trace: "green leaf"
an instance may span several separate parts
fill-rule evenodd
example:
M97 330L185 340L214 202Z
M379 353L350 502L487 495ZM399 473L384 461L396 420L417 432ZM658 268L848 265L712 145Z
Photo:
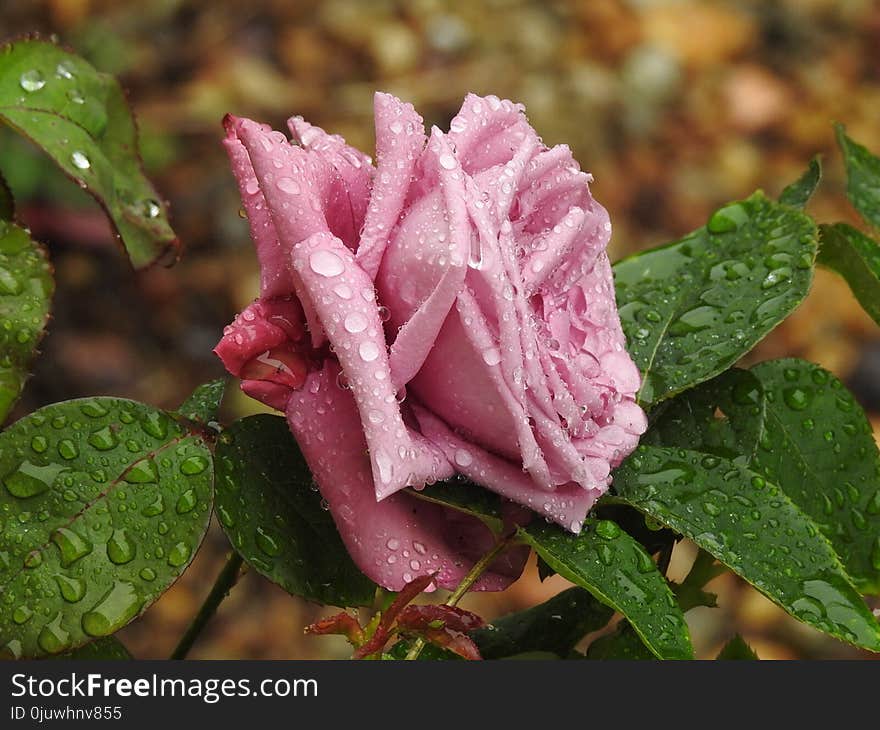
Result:
M863 146L857 143L845 134L845 127L838 123L835 127L836 138L843 155L847 176L847 195L853 205L863 218L874 226L880 228L880 159Z
M746 466L756 451L763 431L763 423L766 406L763 389L759 380L749 371L732 369L668 401L661 406L655 420L640 442L646 445L682 447L721 456Z
M809 516L831 542L857 587L864 593L880 593L880 457L871 425L858 403L838 379L817 365L799 359L781 359L761 363L750 370L760 380L766 395L766 409L760 448L755 453L753 468L778 485L793 502Z
M641 446L614 474L614 487L618 495L637 508L694 541L798 619L836 637L874 651L880 651L880 627L850 581L835 552L814 523L777 486L749 469L717 456L682 449Z
M800 178L785 188L780 195L779 203L800 209L804 208L815 191L821 179L821 159L817 156L810 161L808 168Z
M587 650L585 658L591 660L655 660L654 656L644 645L630 625L622 622L615 631L605 636L600 637L592 642Z
M729 204L715 212L706 225L680 241L624 259L614 266L617 301L630 352L644 377L638 397L641 404L652 404L681 392L726 370L796 308L810 290L817 245L817 230L813 221L801 212L768 200L763 194L757 193L746 200Z
M2 175L0 175L0 221L11 221L14 216L14 199L11 191Z
M539 605L493 620L491 626L471 632L470 636L476 643L484 659L498 659L528 652L545 651L564 658L585 635L606 625L613 614L612 609L596 600L590 593L575 586L560 593Z
M880 244L849 225L844 223L820 226L821 244L818 259L818 263L836 272L846 281L862 308L880 325Z
M458 476L428 486L420 490L411 489L407 491L413 496L437 504L452 508L481 520L496 533L500 533L504 527L501 507L502 501L499 496L464 478Z
M60 402L40 409L10 426L0 437L0 604L0 645L7 655L32 657L66 652L98 637L110 635L142 613L185 570L205 534L211 515L213 470L211 455L202 437L164 412L134 401L105 397Z
M623 614L650 650L660 658L678 659L691 658L693 654L687 625L667 582L642 546L613 522L589 517L580 535L574 535L558 527L539 521L518 530L518 536L557 572L570 581L586 589L602 602Z
M218 473L216 507L220 523L235 548L252 568L290 593L321 603L341 606L370 605L377 587L352 563L329 513L321 507L320 494L312 488L311 473L283 417L261 414L235 421L221 436L215 449Z
M86 61L54 44L34 39L13 41L0 49L0 119L44 150L63 171L91 193L107 212L134 266L140 268L150 264L179 244L168 222L166 206L143 173L138 152L137 130L123 91L114 77L98 72Z
M29 375L29 366L43 333L48 317L54 286L51 267L43 248L31 240L26 231L13 223L0 221L0 321L4 322L0 334L0 424L4 421L18 398Z
M176 412L179 416L195 422L206 424L216 420L219 409L224 393L226 385L226 379L218 379L199 386L184 402Z
M738 633L722 648L717 658L719 660L758 660L758 656Z
M49 657L56 660L84 660L88 661L101 660L129 660L133 658L125 646L116 637L111 635L88 643L70 652Z

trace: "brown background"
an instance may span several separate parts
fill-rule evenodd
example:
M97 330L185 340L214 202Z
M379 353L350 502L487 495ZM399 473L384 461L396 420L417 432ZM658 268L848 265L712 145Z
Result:
M282 125L287 115L300 114L369 152L373 145L371 96L378 88L413 102L429 124L446 125L466 92L492 93L525 103L532 123L548 143L569 142L583 167L595 174L594 195L609 208L614 226L613 257L677 237L702 224L718 204L762 188L774 195L818 152L825 153L826 179L810 210L819 220L855 219L842 194L842 168L832 142L831 121L844 121L853 137L880 151L880 7L867 0L700 1L696 0L588 0L565 2L416 0L412 2L333 0L219 1L5 0L0 8L0 38L36 30L53 34L125 83L140 121L146 167L172 206L173 223L187 250L178 266L134 274L116 250L99 211L27 146L0 129L0 163L36 236L49 244L58 279L54 319L18 415L51 401L91 394L125 395L171 408L198 383L223 374L211 351L224 324L257 293L257 271L232 179L220 146L220 120L227 111ZM857 307L844 284L819 271L813 293L797 313L758 347L754 360L791 354L817 361L847 379L876 422L880 404L880 341L877 328ZM345 657L344 642L302 637L301 628L322 610L289 596L255 575L246 576L192 653L197 657ZM699 656L710 656L738 629L764 657L858 656L856 652L798 624L731 575L714 582L722 608L694 610L688 615ZM190 571L122 637L138 657L166 656L211 584L227 545L215 525ZM504 595L470 598L470 605L490 616L536 602L563 585L559 578L541 586L532 573ZM256 410L255 404L231 392L223 415L228 419ZM690 547L677 548L672 574L686 570Z

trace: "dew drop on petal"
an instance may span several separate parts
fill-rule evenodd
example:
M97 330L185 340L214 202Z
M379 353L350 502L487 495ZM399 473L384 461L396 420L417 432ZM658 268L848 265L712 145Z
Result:
M490 366L494 366L500 363L501 359L501 354L499 349L495 347L491 347L482 352L482 356L485 363Z
M439 163L441 167L447 170L451 170L455 169L456 165L455 159L452 155L448 154L442 154L439 159Z
M467 467L472 463L473 459L470 453L463 449L457 449L454 455L454 460L457 465L461 467Z
M365 315L355 310L347 315L344 321L344 327L347 332L352 333L358 333L364 331L368 325L368 321Z
M372 341L364 341L359 347L359 354L362 360L366 362L371 362L377 359L380 353L380 349L376 343Z
M319 250L314 252L310 255L309 262L310 267L314 273L328 278L337 276L343 272L345 268L344 263L340 257L332 251L324 250Z
M276 183L276 187L283 192L294 195L301 193L301 188L298 182L292 178L288 177L280 177Z

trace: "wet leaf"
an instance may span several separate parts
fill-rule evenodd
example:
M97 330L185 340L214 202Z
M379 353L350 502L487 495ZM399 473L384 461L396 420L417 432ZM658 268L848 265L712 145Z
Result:
M52 659L67 660L103 661L110 660L131 660L133 657L119 639L114 636L108 636L93 641L67 653L48 657Z
M13 41L0 49L0 119L44 150L63 171L91 193L105 209L135 268L146 267L179 244L168 222L166 205L143 173L138 152L137 130L124 93L114 77L96 71L88 62L52 43L33 39Z
M4 421L18 398L29 375L29 367L43 333L48 317L54 286L51 267L43 247L31 240L25 230L13 223L0 220L0 330L0 424Z
M880 594L880 456L870 423L856 400L837 378L817 365L798 359L781 359L762 363L750 369L761 383L766 394L766 408L760 449L756 449L752 468L780 486L787 496L810 517L832 544L855 584L864 593Z
M613 610L593 597L588 591L575 586L560 593L539 605L493 620L492 625L472 632L471 636L476 643L484 659L499 659L527 652L542 651L565 657L585 635L606 625L613 615Z
M863 146L848 137L842 124L835 124L835 132L837 141L843 155L847 176L847 195L854 206L864 219L876 227L880 229L880 159Z
M864 593L880 592L880 458L870 425L863 411L839 380L814 364L796 358L763 362L750 371L732 370L669 401L643 440L645 444L682 447L720 456L758 472L777 484L815 523L832 544L857 587Z
M589 517L580 535L575 535L553 525L538 521L518 530L519 538L531 547L559 574L588 591L599 600L624 615L649 649L660 658L677 659L691 658L693 654L687 625L667 582L642 546L613 522Z
M207 529L211 512L213 471L210 453L201 436L188 430L167 413L133 401L104 397L53 403L10 425L0 436L0 598L0 646L7 655L32 657L67 652L95 638L111 635L138 616L171 585L191 561Z
M252 568L289 592L320 603L341 606L370 605L377 587L352 563L328 511L322 509L320 494L312 488L311 474L283 418L271 415L255 415L236 421L221 436L216 446L217 480L216 509L220 523L235 548Z
M845 223L820 226L821 240L818 263L836 272L846 281L862 308L880 325L880 246L878 242Z
M629 624L622 622L619 626L612 632L593 641L588 648L586 654L586 659L593 660L653 660L657 658L649 651Z
M407 491L413 496L431 502L452 508L480 519L491 529L496 533L500 533L503 529L504 524L502 514L502 501L500 497L476 484L460 477L453 478L430 485L420 490L411 489Z
M781 488L755 472L721 457L683 449L641 446L614 472L615 493L638 509L694 541L798 619L836 637L874 651L880 651L880 627L858 593L834 551L815 523L784 494Z
M803 210L818 186L822 176L821 161L819 157L815 157L810 162L808 168L799 179L785 188L780 195L779 203Z
M758 660L758 656L738 633L723 647L716 660Z
M770 201L758 192L746 200L729 204L714 213L707 225L679 241L628 258L614 265L617 300L629 351L644 376L638 398L642 404L653 404L700 383L727 369L795 309L809 291L817 247L817 230L811 219L792 208Z
M195 422L206 424L216 420L227 382L225 379L218 379L199 386L181 406L176 413L182 417Z

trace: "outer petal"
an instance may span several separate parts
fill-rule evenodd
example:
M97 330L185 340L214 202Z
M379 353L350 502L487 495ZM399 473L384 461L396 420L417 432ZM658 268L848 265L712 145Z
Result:
M405 104L391 95L377 92L374 100L376 133L377 171L359 247L357 253L358 263L374 279L378 271L386 245L403 207L417 161L426 142L422 118L416 113L411 104Z
M407 486L422 486L431 478L433 466L432 455L409 437L403 422L392 383L384 334L371 279L355 262L352 253L338 239L327 233L318 233L293 248L293 262L340 363L360 413L363 429L370 450L377 499L382 499Z
M435 582L439 587L452 588L459 583L478 557L490 549L494 538L486 527L475 519L424 501L405 493L395 494L378 503L374 499L370 464L356 406L350 394L336 386L339 369L328 360L323 370L311 373L305 387L293 393L287 411L288 420L350 554L364 573L389 590L399 590L417 575L437 571ZM475 590L504 590L521 572L529 551L516 549L506 552L475 584ZM441 478L449 474L449 466L435 453L434 478Z
M423 434L442 450L448 460L454 464L457 471L463 474L473 481L550 519L575 533L579 532L586 515L600 494L600 490L587 490L574 483L557 486L553 491L544 491L516 464L496 456L460 438L441 421L422 407L413 405L413 409Z
M451 122L449 135L455 145L461 165L467 173L473 175L494 166L506 163L529 132L533 132L524 114L524 106L494 96L481 97L468 93L459 112Z

